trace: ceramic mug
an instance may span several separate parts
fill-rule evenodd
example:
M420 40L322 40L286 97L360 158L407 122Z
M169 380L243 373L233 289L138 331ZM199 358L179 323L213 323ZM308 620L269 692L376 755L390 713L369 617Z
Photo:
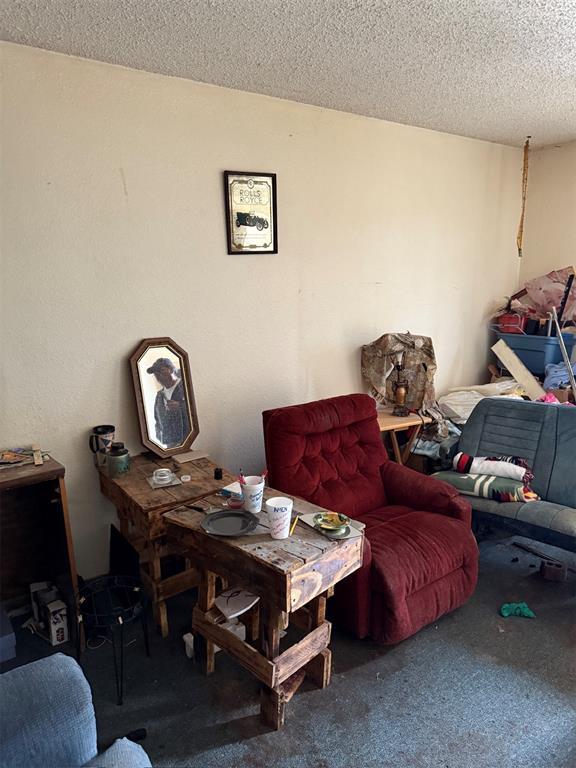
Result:
M89 440L89 445L90 449L94 455L94 460L95 466L103 466L106 462L106 457L114 440L115 434L115 426L111 425L100 425L93 428Z

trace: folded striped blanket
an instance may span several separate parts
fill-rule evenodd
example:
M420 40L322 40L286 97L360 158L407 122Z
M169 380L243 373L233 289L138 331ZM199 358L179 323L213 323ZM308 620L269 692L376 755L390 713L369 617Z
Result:
M515 479L499 477L494 475L474 474L451 471L444 471L433 474L436 478L448 483L457 489L461 494L485 498L500 502L523 502L538 500L538 495L529 488L524 486L523 482Z
M525 459L518 457L505 456L485 457L473 457L460 451L455 456L453 460L453 467L456 471L469 474L488 475L514 479L522 482L524 486L529 488L534 476Z

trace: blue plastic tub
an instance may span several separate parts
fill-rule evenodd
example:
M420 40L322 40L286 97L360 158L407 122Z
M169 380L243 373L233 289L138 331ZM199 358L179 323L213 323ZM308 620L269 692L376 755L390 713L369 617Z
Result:
M557 337L550 337L496 332L499 339L503 339L522 361L531 373L538 375L544 374L546 364L563 362L562 354ZM566 333L562 334L568 355L571 360L572 351L576 343L576 334Z

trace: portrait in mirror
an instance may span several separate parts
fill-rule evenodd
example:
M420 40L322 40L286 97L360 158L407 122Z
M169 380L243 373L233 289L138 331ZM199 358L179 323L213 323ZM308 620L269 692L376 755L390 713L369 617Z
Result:
M158 455L165 457L188 450L199 433L197 414L187 353L168 336L143 340L129 359L134 383L142 440L145 446Z

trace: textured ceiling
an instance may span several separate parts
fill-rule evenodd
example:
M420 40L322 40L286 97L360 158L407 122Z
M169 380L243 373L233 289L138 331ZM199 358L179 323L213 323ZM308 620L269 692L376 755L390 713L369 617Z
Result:
M530 133L536 146L576 139L576 0L314 0L1 0L0 31L3 39L69 54L389 120L519 146Z

